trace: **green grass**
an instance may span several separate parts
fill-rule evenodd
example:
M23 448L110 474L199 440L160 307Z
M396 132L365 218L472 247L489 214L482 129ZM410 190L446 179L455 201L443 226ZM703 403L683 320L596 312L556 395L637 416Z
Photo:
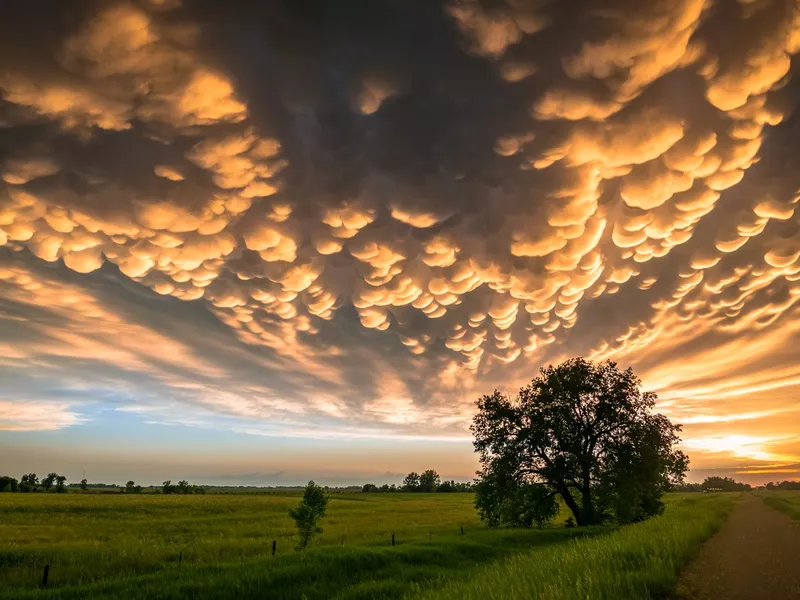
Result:
M441 589L408 596L420 599L499 599L508 600L538 598L553 600L647 599L667 597L675 586L679 570L697 551L702 543L721 526L733 506L736 495L694 495L671 497L665 515L641 523L621 528L614 533L591 539L574 540L567 544L522 553L481 569L466 580L449 584Z
M541 530L489 530L479 523L470 494L333 494L321 538L311 551L295 553L288 508L297 502L298 494L202 496L48 495L4 494L0 501L0 598L63 599L103 598L158 599L198 598L357 599L423 597L534 597L544 589L542 597L567 598L574 590L583 590L581 598L650 597L625 594L593 595L590 583L599 577L617 582L612 592L636 590L655 577L666 590L674 581L675 573L694 547L715 529L732 503L731 497L702 495L669 496L666 516L637 525L618 529L612 526L580 529L557 527ZM48 590L37 590L44 564L52 565ZM271 540L278 540L278 556L271 557ZM396 534L397 546L391 547L391 532ZM183 563L178 568L178 555L183 552Z
M764 502L769 506L786 514L795 520L800 520L800 491L766 491L759 493Z
M208 572L199 569L197 577L233 568L237 565L267 560L264 564L290 571L299 563L294 548L294 528L287 511L299 501L299 493L254 495L250 494L180 496L105 494L2 494L0 504L0 598L36 587L46 563L51 566L49 587L83 586L99 581L164 574L171 579L176 575L178 560L182 556L181 573L204 566L212 567ZM452 564L460 565L464 555L482 555L484 561L540 543L538 532L488 531L479 521L470 494L353 494L332 494L322 536L315 542L315 547L330 548L343 557L390 547L393 532L398 545L389 552L402 554L410 542L424 542L421 554L444 552L437 562L446 563L452 547ZM428 576L431 568L410 554L397 560L418 563L417 573L409 576L413 581ZM272 540L277 540L278 554L274 560L271 555ZM563 534L548 532L548 541ZM393 561L395 556L389 553L384 560Z

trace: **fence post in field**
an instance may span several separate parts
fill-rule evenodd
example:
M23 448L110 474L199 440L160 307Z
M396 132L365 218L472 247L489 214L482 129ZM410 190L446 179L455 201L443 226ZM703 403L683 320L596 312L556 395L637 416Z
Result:
M429 530L429 540L432 540L432 530Z
M272 556L274 556L276 552L276 540L273 540L272 545Z
M392 533L392 546L395 546L395 535L396 534Z
M49 563L44 566L44 568L42 582L41 586L44 588L47 586L48 579L50 567Z
M182 564L182 551L180 551L179 556L179 562L178 567L180 568Z
M461 534L463 537L464 533L464 529L462 524L461 526Z

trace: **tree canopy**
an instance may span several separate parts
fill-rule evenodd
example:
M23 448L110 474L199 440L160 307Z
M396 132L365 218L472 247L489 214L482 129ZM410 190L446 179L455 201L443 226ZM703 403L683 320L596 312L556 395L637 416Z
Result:
M673 484L681 482L688 467L688 459L676 446L681 428L654 411L656 394L641 391L641 383L630 368L621 371L612 361L596 363L575 357L556 366L547 366L513 399L497 391L480 399L471 429L475 437L474 445L482 465L476 490L476 504L483 518L490 524L519 525L547 518L553 497L560 496L571 511L578 525L595 524L612 517L623 523L641 520L663 511L662 495Z

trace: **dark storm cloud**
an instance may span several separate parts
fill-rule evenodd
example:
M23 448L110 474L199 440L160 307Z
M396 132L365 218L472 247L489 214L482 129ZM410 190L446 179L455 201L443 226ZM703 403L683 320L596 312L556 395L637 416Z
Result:
M161 356L146 358L135 348L104 367L157 373L154 381L188 413L193 406L255 421L276 409L299 428L319 418L392 427L407 433L462 425L475 391L524 379L540 363L576 352L638 363L646 379L690 418L691 397L767 386L788 386L800 376L779 350L796 333L799 263L797 129L793 55L800 49L800 8L796 2L474 0L237 2L151 0L138 2L30 3L5 7L0 34L0 177L0 242L12 250L4 259L5 294L14 307L9 328L23 364L33 363L24 339L47 355L43 339L80 311L44 306L53 286L67 285L98 310L108 310L108 281L100 293L83 287L93 276L66 279L63 270L42 277L24 252L81 274L117 272L148 291L144 300L118 281L111 319L161 335L159 310L128 314L164 295L164 314L175 315L163 329L184 361L165 370ZM713 352L742 352L747 342L760 369L743 378ZM682 363L705 364L705 370L679 382L667 371ZM738 411L733 403L708 409L721 418ZM227 392L235 381L249 381L259 390ZM208 401L192 397L198 389L216 391Z

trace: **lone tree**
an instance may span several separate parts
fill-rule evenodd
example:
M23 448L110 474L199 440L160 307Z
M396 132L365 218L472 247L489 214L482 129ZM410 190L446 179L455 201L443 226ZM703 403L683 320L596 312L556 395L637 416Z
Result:
M298 534L298 549L305 549L315 534L323 532L318 523L325 515L329 499L323 488L310 481L304 489L303 498L297 507L290 510L289 514L294 521Z
M483 519L491 525L513 525L545 522L553 509L555 495L561 496L579 526L596 524L612 516L622 523L638 521L663 511L662 495L672 484L681 482L688 467L688 457L674 446L679 442L680 425L673 425L664 415L653 413L656 397L654 393L641 391L641 383L630 368L622 371L611 361L596 363L575 357L555 367L544 368L513 400L497 391L480 399L472 427L482 467L476 489L476 505Z

